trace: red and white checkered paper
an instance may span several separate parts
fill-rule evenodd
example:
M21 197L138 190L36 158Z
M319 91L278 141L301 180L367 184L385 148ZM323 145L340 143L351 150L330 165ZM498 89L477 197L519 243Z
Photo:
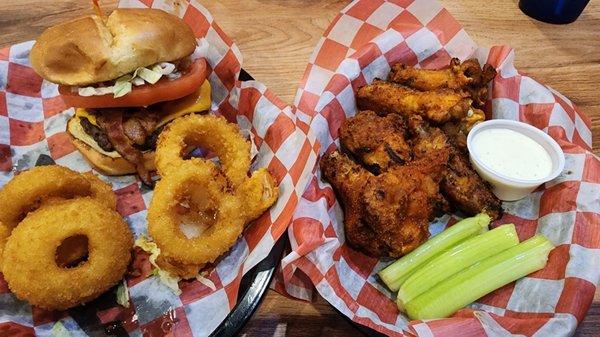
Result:
M426 68L438 68L448 64L452 56L464 59L475 57L496 67L498 75L493 82L487 109L488 117L520 120L540 128L557 140L565 153L566 165L560 176L520 201L503 203L507 214L493 225L515 222L521 241L541 232L556 245L545 268L498 290L459 312L451 318L427 321L410 321L396 309L394 297L374 275L389 262L378 261L355 251L345 244L342 210L329 184L322 180L318 167L313 170L311 182L299 203L288 231L293 251L282 260L281 282L274 288L299 298L309 299L313 287L337 309L354 321L389 335L448 336L505 336L511 334L530 336L566 336L572 334L591 304L600 275L600 161L591 151L590 120L566 97L516 70L513 65L514 53L510 47L479 48L446 9L434 1L392 0L363 0L353 2L340 12L320 40L308 64L296 96L297 116L300 125L310 131L308 136L318 138L319 154L338 148L338 129L342 121L356 113L355 90L377 78L386 78L392 64L399 62ZM454 217L446 216L431 223L430 232L436 234L455 221Z
M215 22L210 13L195 1L126 0L120 2L120 7L150 7L161 8L180 16L191 26L197 37L206 39L209 45L206 58L210 67L209 79L212 86L212 110L249 132L259 153L253 167L267 167L277 179L280 189L279 201L269 211L248 228L228 254L221 258L205 279L180 282L181 294L177 296L154 277L148 277L152 269L148 261L148 255L136 249L134 265L142 271L142 276L127 279L131 302L129 310L117 305L107 308L97 308L95 314L101 322L123 321L125 330L132 336L206 336L216 328L236 304L238 289L242 275L267 256L276 241L286 230L302 193L307 185L317 157L305 131L298 129L293 111L258 81L241 82L237 80L241 67L242 57L237 47ZM40 154L50 155L58 164L80 171L90 171L90 167L79 152L75 150L65 130L66 122L73 114L73 109L67 109L57 95L57 86L43 80L30 68L28 56L33 41L0 49L0 186L4 185L16 172L32 167ZM0 335L49 335L54 323L60 320L75 337L85 334L68 313L43 311L17 299L8 289L0 273ZM112 184L118 198L118 211L125 217L136 237L146 233L146 211L152 196L152 191L142 187L139 181L132 175L120 177L101 177Z

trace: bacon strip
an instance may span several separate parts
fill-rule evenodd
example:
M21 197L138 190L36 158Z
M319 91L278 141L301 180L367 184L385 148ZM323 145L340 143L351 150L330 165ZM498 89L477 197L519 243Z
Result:
M146 168L143 161L143 156L142 152L135 148L129 138L125 135L123 127L123 115L124 111L119 109L105 109L102 113L98 115L97 120L99 125L106 133L115 150L124 158L135 165L139 176L143 183L149 186L153 185L150 172Z
M137 145L141 146L145 144L148 138L156 128L158 117L156 113L152 113L144 109L131 113L129 113L123 123L123 128L125 135Z

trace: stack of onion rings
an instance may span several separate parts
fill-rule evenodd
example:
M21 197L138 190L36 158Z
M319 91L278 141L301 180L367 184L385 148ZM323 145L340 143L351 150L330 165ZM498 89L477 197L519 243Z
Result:
M0 190L0 244L0 268L9 287L17 297L37 306L51 310L60 310L84 303L98 296L116 283L122 278L129 263L133 239L127 225L116 211L116 197L110 186L91 173L81 174L60 166L42 166L20 173Z
M155 160L158 171L161 175L161 180L157 183L148 213L149 233L161 251L157 261L160 267L182 278L194 278L203 266L214 261L231 247L242 233L246 224L260 216L277 200L278 190L275 180L266 169L258 169L249 179L248 174L251 162L250 153L250 144L240 134L236 125L228 123L224 118L208 115L191 115L174 120L161 134L158 141ZM180 212L184 204L186 211L196 213L213 211L215 221L199 235L191 238L185 235L180 228L183 222ZM219 157L220 168L212 162L201 158L184 159L188 151L199 147L208 149Z

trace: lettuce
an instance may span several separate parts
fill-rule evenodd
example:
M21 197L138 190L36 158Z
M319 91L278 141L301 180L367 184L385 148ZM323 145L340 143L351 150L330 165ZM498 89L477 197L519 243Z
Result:
M54 325L51 330L51 335L54 337L73 337L73 336L68 330L62 323L63 322L57 321Z
M180 295L181 291L178 284L180 278L172 276L166 271L162 269L157 265L156 260L160 254L160 249L155 243L148 240L145 236L141 235L135 242L135 245L139 247L143 250L151 254L149 258L149 262L155 267L150 276L157 276L159 281L160 282L173 291L176 295Z
M130 300L129 293L126 281L124 279L123 281L118 287L116 290L116 302L120 305L128 309L130 305L129 300Z
M118 82L113 86L113 90L114 98L118 98L126 95L127 94L132 91L132 83L130 82L120 82L116 81Z
M137 72L137 76L147 82L151 84L154 84L159 81L163 74L160 72L148 69L149 68L141 67L143 68L138 68Z
M171 80L180 77L181 74L176 70L176 65L168 62L161 62L150 67L139 67L134 72L122 76L115 80L113 84L108 86L101 86L97 87L93 86L83 87L76 87L78 94L85 97L102 95L113 94L115 99L126 95L133 90L133 85L140 86L147 83L151 85L156 83L164 76L168 76Z

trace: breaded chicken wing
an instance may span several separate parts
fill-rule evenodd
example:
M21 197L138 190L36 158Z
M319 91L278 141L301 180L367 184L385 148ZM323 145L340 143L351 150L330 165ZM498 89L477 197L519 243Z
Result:
M379 80L375 80L372 84L360 88L357 93L357 104L359 109L376 111L379 115L385 115L389 113L398 113L406 117L414 115L420 115L432 122L440 124L452 120L459 120L465 117L471 107L472 101L465 92L457 92L447 89L441 89L434 91L419 91L400 85Z
M459 121L455 122L449 122L442 125L440 127L444 132L448 138L451 143L459 150L463 152L467 152L467 136L470 131L477 123L485 121L485 115L483 111L479 109L472 109L465 118Z
M478 85L474 85L469 89L471 97L473 100L473 106L477 108L483 108L488 98L488 83L492 81L495 77L497 73L494 67L489 64L485 64L483 67Z
M449 152L448 168L441 182L440 187L442 193L448 200L451 204L469 216L484 212L494 219L499 218L502 212L501 201L492 193L490 185L481 178L472 168L465 153L458 150L453 146L444 133L437 127L430 126L418 116L413 116L408 120L409 128L413 133L415 137L413 141L413 151L415 158L425 158L442 149L447 149Z
M428 238L428 224L441 197L438 188L447 159L447 152L441 151L432 156L394 169L376 176L361 167L345 155L335 151L321 159L321 168L325 179L331 183L343 204L345 216L344 222L346 237L350 245L372 256L381 257L400 257L411 251Z
M411 151L409 145L405 139L406 124L403 118L397 114L390 114L384 117L378 116L374 111L361 111L355 116L344 121L339 130L341 146L367 167L373 173L378 174L384 171L391 165L396 163L402 164L412 159Z
M468 59L461 64L459 58L453 58L448 68L435 70L421 69L414 68L400 63L393 65L388 78L389 81L419 90L424 91L429 91L443 89L448 89L469 92L477 108L484 105L488 95L487 85L494 77L496 73L495 69L488 64L484 65L483 70L477 59Z
M414 69L401 65L394 66L387 82L376 79L372 84L359 88L356 97L358 108L362 110L355 116L346 120L339 129L340 149L326 155L319 161L323 178L331 184L344 211L344 227L346 239L349 245L371 256L378 257L401 257L414 249L427 239L429 222L441 211L449 212L456 208L470 216L484 211L496 220L502 213L501 203L492 193L489 185L471 168L466 152L466 136L474 124L485 119L482 107L488 96L488 83L495 75L495 69L488 65L481 68L477 60L468 60L462 63L454 58L447 69L435 70Z
M482 69L477 59L470 59L465 61L461 64L459 58L453 58L448 68L444 69L431 70L414 68L400 63L394 64L389 75L388 80L393 82L411 87L418 90L425 91L441 89L463 89L472 84L477 84L481 77Z
M335 150L322 158L320 162L323 178L331 184L339 201L344 209L344 224L345 236L350 246L367 254L374 257L381 257L388 256L389 247L372 228L365 223L363 219L363 212L361 207L362 193L370 173L354 162L348 157Z

